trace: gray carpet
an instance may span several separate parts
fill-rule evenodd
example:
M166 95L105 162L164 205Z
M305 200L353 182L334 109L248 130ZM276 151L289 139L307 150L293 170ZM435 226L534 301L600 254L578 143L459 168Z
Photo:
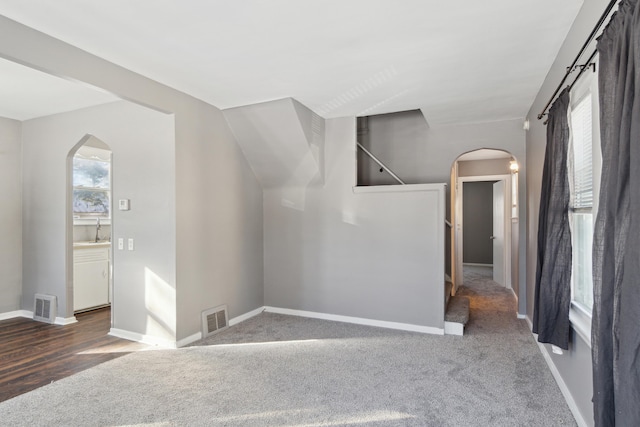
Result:
M513 296L485 278L469 282L459 291L471 298L471 314L464 337L427 335L340 323L264 313L185 349L138 352L109 362L0 404L0 425L5 426L187 426L547 426L576 425L526 325L515 317Z

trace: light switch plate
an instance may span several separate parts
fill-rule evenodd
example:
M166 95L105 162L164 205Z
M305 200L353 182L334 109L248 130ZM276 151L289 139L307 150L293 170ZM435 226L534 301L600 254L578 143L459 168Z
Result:
M128 199L119 199L118 203L118 207L120 211L128 211L130 208L130 200Z
M133 251L134 249L134 240L133 238L129 238L128 241L128 249L129 251Z
M118 250L124 250L124 238L118 238L118 242L117 240L118 246Z

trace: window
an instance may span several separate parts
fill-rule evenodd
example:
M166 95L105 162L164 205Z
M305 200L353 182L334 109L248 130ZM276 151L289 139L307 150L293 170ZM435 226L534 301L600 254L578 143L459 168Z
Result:
M601 159L599 144L598 103L596 73L588 72L576 86L571 95L572 99L570 114L571 142L568 167L571 192L569 217L572 235L572 308L577 310L582 314L590 316L593 305L592 250L595 216L597 209L597 201Z
M571 111L572 151L573 162L570 168L571 192L570 217L572 232L573 261L572 272L572 300L583 308L590 312L593 305L592 258L593 214L593 192L592 127L592 101L591 94L587 94Z
M110 152L98 148L82 146L73 158L73 212L74 218L110 218Z

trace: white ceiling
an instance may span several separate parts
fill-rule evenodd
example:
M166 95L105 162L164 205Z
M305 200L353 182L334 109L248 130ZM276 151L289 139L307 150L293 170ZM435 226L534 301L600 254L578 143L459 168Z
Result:
M170 0L64 0L0 0L0 14L58 38L106 59L208 102L222 109L288 97L296 99L324 117L375 114L421 108L431 125L439 124L481 122L524 117L532 103L583 0L487 0L479 1L405 0L269 0L193 0L182 2Z

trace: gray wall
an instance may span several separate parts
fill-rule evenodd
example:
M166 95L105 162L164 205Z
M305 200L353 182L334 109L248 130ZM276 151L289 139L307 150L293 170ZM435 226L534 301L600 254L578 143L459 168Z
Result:
M445 182L447 180L425 180L425 171L422 162L415 157L422 155L429 130L426 120L420 110L368 116L368 131L363 133L359 137L359 142L388 167L406 183ZM385 171L380 172L380 166L369 158L362 150L358 150L358 185L380 185L397 184L396 180Z
M235 141L221 111L202 102L197 113L176 116L184 135L176 144L177 258L177 270L178 340L191 336L201 330L201 311L222 304L227 304L230 318L247 313L264 305L263 277L263 243L262 190Z
M525 133L522 128L522 120L513 120L475 124L451 125L428 128L427 122L420 111L411 111L369 117L369 134L361 138L363 145L403 180L407 183L449 182L451 169L456 158L465 153L482 148L492 148L509 152L522 162L525 156ZM366 168L370 168L369 172L360 172L369 177L369 181L362 181L362 185L373 185L396 184L393 179L379 172L379 167L366 159Z
M527 178L527 198L528 212L526 224L526 239L528 243L526 286L528 298L527 313L528 318L533 318L533 304L534 300L537 244L537 231L542 171L546 141L546 128L537 117L560 82L564 74L608 3L604 0L584 0L583 6L557 56L528 114L531 126L526 139L528 177ZM553 356L554 363L577 405L582 416L589 424L593 424L592 406L590 400L592 392L591 371L591 359L589 347L577 334L572 334L571 351L561 356Z
M482 148L503 150L512 154L519 163L519 222L513 226L518 228L511 234L515 236L524 236L527 213L525 186L527 171L525 159L525 133L522 120L518 119L497 122L429 127L426 120L419 111L369 116L369 137L363 139L366 147L406 183L451 182L451 168L455 160L462 154ZM512 249L513 255L518 254L517 263L512 263L512 274L519 274L512 280L512 286L518 298L518 312L522 314L526 313L526 287L518 284L526 282L526 239L520 239L517 251ZM364 185L385 184L395 184L394 180L385 173L378 172L380 166L374 165L359 152L357 160L371 170ZM358 176L360 182L365 178Z
M510 168L510 158L503 158L499 159L476 160L468 161L458 161L458 176L462 177L469 176L496 175L508 175L511 173Z
M484 182L467 182L463 183L463 263L493 264L493 244L489 237L493 235L493 182Z
M265 304L271 306L410 324L442 329L444 324L444 185L436 186L440 191L428 191L354 194L352 187L355 182L355 117L326 120L325 161L325 184L305 188L304 206L288 203L290 189L270 189L264 191L265 269Z
M73 286L68 255L72 234L66 195L71 185L67 162L75 146L90 133L109 145L113 153L112 198L116 200L126 198L131 200L131 211L112 211L114 238L135 238L135 251L113 251L113 327L170 341L175 341L175 309L175 194L174 129L173 116L123 101L113 103L31 120L23 122L23 261L23 307L32 307L35 292L57 295L59 316L70 317L72 313L71 298Z
M22 197L21 176L21 122L0 117L0 199L0 251L0 314L20 309L20 301L22 290L22 210L21 201Z
M175 265L176 283L176 340L191 336L199 331L200 311L227 302L231 318L263 306L262 259L262 196L260 186L235 142L221 113L217 108L10 20L0 16L0 56L57 75L100 88L128 100L165 112L174 113L175 138L173 163L175 204L174 216L175 237L168 236L172 229L165 230L158 228L156 238L160 240L175 238L175 250L171 264ZM147 323L155 321L144 316L145 312L121 312L127 324L131 324L131 331L147 331ZM38 283L29 288L31 292L46 288L46 284ZM51 219L40 218L43 228L51 224ZM140 173L133 171L128 179L141 179ZM28 301L34 295L26 295L22 301ZM51 256L48 252L40 255Z

